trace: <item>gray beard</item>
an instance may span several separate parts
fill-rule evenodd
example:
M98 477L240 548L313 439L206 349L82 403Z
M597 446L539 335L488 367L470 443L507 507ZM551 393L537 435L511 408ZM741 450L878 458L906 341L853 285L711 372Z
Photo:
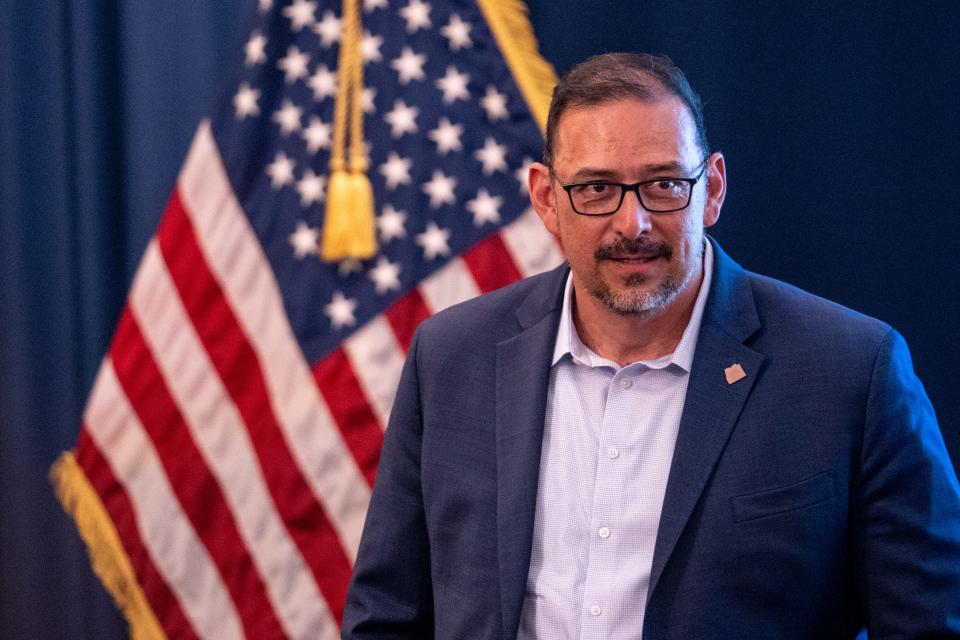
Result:
M622 316L649 316L657 314L667 308L676 298L686 282L668 279L663 282L652 292L645 292L628 290L622 293L614 293L602 280L598 279L587 286L588 293L611 311ZM623 283L628 287L642 285L647 279L643 276L629 276Z

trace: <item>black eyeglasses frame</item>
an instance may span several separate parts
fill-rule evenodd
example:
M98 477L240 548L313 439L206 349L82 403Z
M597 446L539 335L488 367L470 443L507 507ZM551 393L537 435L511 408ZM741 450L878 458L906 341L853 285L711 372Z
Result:
M651 213L673 213L687 208L691 200L694 187L701 179L707 168L707 162L709 158L705 158L698 166L701 167L697 175L691 178L669 177L661 177L630 184L597 180L579 183L564 184L560 183L561 188L567 193L572 210L579 215L590 217L600 217L613 215L620 209L627 193L631 192L635 193L640 204ZM590 186L590 185L601 184L620 187L620 198L616 207L612 211L601 213L586 213L579 211L573 201L572 190L577 187ZM643 185L651 184L664 181L676 181L689 183L690 188L686 202L683 206L671 209L651 209L643 199L640 189ZM558 178L550 168L550 172L553 177Z

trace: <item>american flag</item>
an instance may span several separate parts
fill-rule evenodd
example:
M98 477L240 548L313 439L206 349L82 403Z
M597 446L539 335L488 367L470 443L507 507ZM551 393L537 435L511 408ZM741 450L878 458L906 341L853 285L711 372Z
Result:
M530 35L521 3L514 1L362 0L363 111L379 246L372 259L326 264L318 255L329 161L342 19L340 5L301 0L283 5L261 0L233 90L210 120L201 122L156 235L147 247L113 340L96 378L76 448L53 471L60 496L88 544L95 569L123 608L135 637L266 638L336 638L386 424L407 347L418 322L442 308L558 264L562 256L529 207L525 184L528 164L542 152L543 99L552 74L529 41L526 56L510 52L510 38ZM534 83L517 80L517 64L530 64L542 87L537 108Z

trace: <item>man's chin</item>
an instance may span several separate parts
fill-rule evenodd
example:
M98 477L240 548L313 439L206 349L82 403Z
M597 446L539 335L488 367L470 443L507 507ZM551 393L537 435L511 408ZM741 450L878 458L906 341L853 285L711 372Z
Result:
M677 297L678 289L665 283L651 290L644 277L641 283L634 284L626 283L625 289L615 290L605 285L600 289L590 292L605 308L619 315L626 316L649 316L658 314L667 308Z

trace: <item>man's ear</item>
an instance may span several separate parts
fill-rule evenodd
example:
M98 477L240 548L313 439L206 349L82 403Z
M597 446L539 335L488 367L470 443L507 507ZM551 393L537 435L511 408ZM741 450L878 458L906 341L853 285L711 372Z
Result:
M713 226L719 219L721 208L725 198L727 181L724 155L720 152L715 152L708 157L706 164L707 190L703 224L707 227Z
M556 209L553 189L550 178L550 169L542 163L533 163L530 168L528 176L528 184L531 203L547 230L559 239L558 213Z

